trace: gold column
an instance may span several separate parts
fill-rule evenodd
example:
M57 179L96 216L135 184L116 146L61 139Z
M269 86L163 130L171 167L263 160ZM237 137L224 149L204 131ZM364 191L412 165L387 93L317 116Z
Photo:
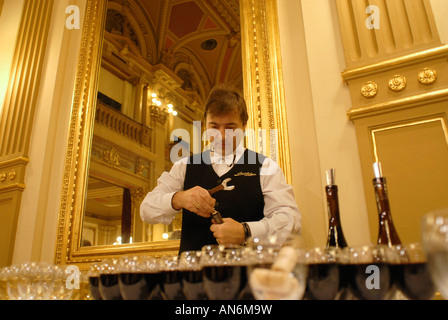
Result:
M11 263L14 246L15 237L22 192L26 186L24 185L26 164L31 160L28 158L29 144L36 106L36 102L40 87L40 81L54 0L27 0L24 4L11 71L11 75L5 97L5 101L0 119L0 210L1 214L0 235L0 266Z
M144 87L144 83L139 79L136 85L135 96L134 114L133 116L134 120L139 121L137 122L142 122L142 111L143 105L144 91L145 93Z
M342 73L342 77L349 87L353 104L347 110L348 117L354 124L358 141L372 240L376 242L378 221L372 183L373 172L372 163L376 161L382 162L384 174L388 177L392 214L402 241L406 243L420 241L420 219L426 212L448 206L445 183L448 178L448 167L442 163L448 163L447 101L448 97L448 46L441 44L429 0L336 0L347 69Z
M373 0L369 1L347 0L337 0L337 6L342 39L344 45L346 62L348 69L386 59L391 57L410 53L440 45L440 41L429 1L425 0Z
M154 176L159 177L165 170L165 156L166 134L166 129L168 114L156 105L151 104L151 126L150 126L153 130L152 139L153 139L151 148L156 156L156 160L154 162Z
M291 174L288 133L284 94L284 90L278 27L277 0L241 0L240 4L243 66L244 73L244 89L249 113L248 130L253 129L255 136L247 136L248 147L270 157L277 162L282 169L288 182L291 183ZM260 130L264 130L266 138L264 145L260 143Z
M140 205L148 192L149 192L148 188L132 188L131 191L133 218L133 224L132 231L133 242L141 242L145 240L146 231L145 229L147 225L142 220L140 217Z

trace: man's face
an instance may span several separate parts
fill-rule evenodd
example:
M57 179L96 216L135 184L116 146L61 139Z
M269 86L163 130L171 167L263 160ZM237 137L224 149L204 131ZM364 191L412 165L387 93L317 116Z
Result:
M236 148L242 141L244 134L245 126L237 112L233 112L222 115L207 114L206 119L206 129L214 150L220 154L225 155L233 153Z

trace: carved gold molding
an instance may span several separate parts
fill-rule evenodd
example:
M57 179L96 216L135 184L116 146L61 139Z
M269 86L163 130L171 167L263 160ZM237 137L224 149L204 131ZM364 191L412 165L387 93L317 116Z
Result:
M247 140L248 147L266 155L277 161L284 173L289 184L292 180L289 147L288 128L286 118L286 112L284 94L284 89L278 26L277 5L277 0L240 0L243 67L244 88L249 114L248 128L254 130L256 136L249 136ZM259 129L264 130L266 135L269 139L262 145L259 133Z
M158 123L164 126L166 124L168 117L168 113L166 112L161 108L155 105L151 105L150 108L150 110L151 118L157 122Z
M444 89L442 90L434 91L422 94L402 98L362 107L350 109L347 113L350 120L353 120L369 116L401 109L404 108L410 108L424 104L434 103L435 102L448 99L448 89Z
M373 81L369 81L367 82L361 86L361 94L366 98L371 98L377 95L378 91L378 86L376 82Z
M23 157L19 157L17 158L4 161L0 164L0 192L7 192L13 190L24 190L26 186L24 182L25 176L26 167L30 159Z
M120 165L120 156L118 151L115 147L111 147L110 149L104 151L102 160L106 163L114 167L119 167Z
M341 73L341 74L345 82L359 77L364 77L381 71L387 71L399 67L404 67L413 64L415 64L426 61L429 59L434 59L445 58L448 54L448 45L444 45L438 47L394 58L388 59L361 67L347 70Z
M406 77L405 77L401 75L395 75L389 80L388 85L390 89L391 90L397 92L404 90L404 89L406 86L407 82Z
M93 131L94 112L96 105L97 80L99 71L107 0L92 0L87 3L82 33L82 37L73 97L71 118L69 128L69 134L65 164L61 201L61 206L58 225L55 258L55 263L69 263L73 261L74 254L79 250L79 236L81 232L81 216L84 209L84 197L86 186L87 168Z
M424 68L423 70L418 73L418 79L420 83L427 85L432 84L436 81L437 77L437 72L435 69L431 68Z

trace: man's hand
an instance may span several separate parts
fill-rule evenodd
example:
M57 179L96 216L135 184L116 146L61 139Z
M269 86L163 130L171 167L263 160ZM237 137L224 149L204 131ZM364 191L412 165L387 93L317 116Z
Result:
M219 224L213 223L210 228L211 232L213 232L213 236L216 238L218 243L226 245L230 244L239 245L245 241L245 237L244 228L242 224L238 222L231 218L223 218L223 223Z
M205 188L197 186L190 189L184 191L180 191L174 194L172 201L172 206L175 210L179 210L183 208L190 211L195 213L202 217L209 218L214 209L216 201L209 193Z

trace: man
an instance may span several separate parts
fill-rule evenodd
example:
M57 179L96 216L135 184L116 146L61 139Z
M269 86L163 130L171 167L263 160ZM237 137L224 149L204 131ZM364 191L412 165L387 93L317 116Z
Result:
M179 211L183 209L180 251L199 250L206 244L243 244L250 236L264 239L274 235L283 242L290 234L300 232L301 224L301 215L295 202L292 187L286 183L283 173L274 161L243 147L243 135L248 119L247 109L244 99L235 91L223 86L218 86L212 90L206 104L204 118L211 148L201 153L176 161L169 173L165 172L159 177L157 187L145 197L139 210L142 220L151 224L162 223L168 225ZM222 183L227 177L232 179L227 183L236 187L229 191L219 191L211 196L208 191ZM223 224L212 223L210 217L215 209L220 212L223 218Z

